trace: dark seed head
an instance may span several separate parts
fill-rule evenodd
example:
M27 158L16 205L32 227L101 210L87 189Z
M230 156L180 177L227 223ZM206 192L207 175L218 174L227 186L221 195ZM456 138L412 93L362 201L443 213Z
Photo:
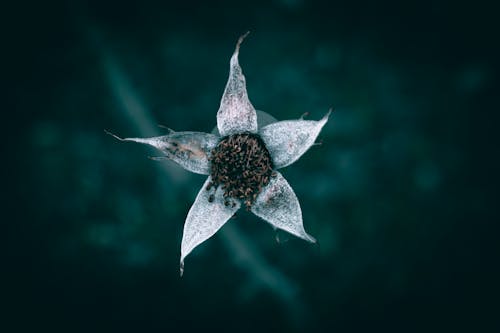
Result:
M212 184L216 190L219 185L224 192L224 197L229 197L243 201L247 209L249 209L264 186L268 184L273 171L273 167L270 155L259 135L248 133L242 133L229 136L222 138L217 147L213 149L210 158Z
M208 199L209 202L213 202L214 200L214 196L215 195L211 194Z

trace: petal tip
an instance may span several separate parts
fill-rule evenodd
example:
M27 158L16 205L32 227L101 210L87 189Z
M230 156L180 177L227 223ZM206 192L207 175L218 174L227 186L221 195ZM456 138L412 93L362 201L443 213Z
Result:
M250 32L251 31L247 31L247 32L239 37L235 47L235 50L232 57L231 58L231 65L233 66L238 63L238 59L239 51L241 45L244 40L248 35Z
M105 129L104 128L104 132L109 135L120 141L124 141L126 140L120 137Z
M237 44L236 45L235 52L238 52L241 45L245 38L249 35L250 31L248 31L246 32L238 38Z
M311 243L316 244L317 242L317 240L315 238L308 234L306 234L305 237L306 237L305 240Z
M180 277L183 277L184 269L184 262L182 258L180 261L179 271L180 275Z
M320 120L323 121L325 124L329 119L329 117L333 111L333 108L330 108L323 118Z

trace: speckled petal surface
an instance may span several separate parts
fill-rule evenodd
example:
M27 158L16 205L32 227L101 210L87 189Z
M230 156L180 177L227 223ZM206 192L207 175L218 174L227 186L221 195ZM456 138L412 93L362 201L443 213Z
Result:
M181 276L184 268L184 259L193 249L215 234L234 214L239 209L241 205L239 201L231 201L235 203L225 206L223 194L224 192L220 187L214 192L213 188L209 191L206 190L207 185L211 182L211 177L208 178L199 192L188 214L185 222L181 247L180 268ZM212 202L208 201L211 195L213 195Z
M200 174L208 175L210 170L208 158L211 150L218 144L219 137L215 135L201 132L172 132L169 135L147 138L121 138L108 132L116 138L122 141L131 141L149 145L154 147L161 151L166 155L164 158L170 159L189 171ZM156 159L162 159L162 157Z
M321 130L328 120L331 111L329 111L320 121L302 120L304 119L282 121L270 124L260 129L259 133L272 157L275 168L283 168L293 163L301 157L314 143Z
M317 241L313 237L306 233L303 225L302 214L299 202L293 190L281 173L276 172L276 177L271 178L270 182L262 191L258 196L251 209L253 213L263 219L274 227L288 232L296 236L313 243Z
M220 134L223 136L244 132L257 132L257 116L254 108L249 100L246 88L246 81L238 61L239 50L241 43L248 33L239 38L235 51L230 60L230 71L229 76L217 115L217 126Z

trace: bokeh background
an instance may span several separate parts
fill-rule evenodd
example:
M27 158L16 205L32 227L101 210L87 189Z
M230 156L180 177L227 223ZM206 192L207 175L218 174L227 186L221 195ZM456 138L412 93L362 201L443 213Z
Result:
M2 218L7 237L3 275L4 332L25 331L106 332L243 331L442 331L492 331L498 323L498 247L496 223L498 148L492 134L498 125L497 57L496 11L478 2L414 1L377 1L326 2L297 0L264 1L180 2L80 1L18 4L4 10L5 78L8 84L3 121L7 211ZM177 130L211 131L228 72L228 62L239 35L251 29L239 55L253 105L281 120L295 118L310 111L309 119L320 119L332 105L335 110L320 136L324 144L313 148L298 162L282 171L301 201L306 230L320 241L319 247L280 233L278 244L272 227L244 211L187 258L184 278L179 278L178 265L183 223L188 210L205 178L185 171L170 162L155 162L146 157L159 155L145 146L121 143L104 134L104 128L124 136L152 136L164 133L158 123Z

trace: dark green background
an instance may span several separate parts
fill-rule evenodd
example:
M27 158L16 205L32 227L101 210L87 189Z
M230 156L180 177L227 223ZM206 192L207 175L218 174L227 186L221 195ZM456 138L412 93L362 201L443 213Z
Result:
M4 76L8 89L3 111L6 211L3 220L7 236L3 274L6 331L116 332L123 331L318 331L486 331L498 323L498 235L496 227L498 148L492 134L498 126L497 51L496 11L479 2L463 3L440 1L398 2L312 2L301 0L193 3L113 2L28 3L5 9ZM310 119L320 119L331 105L336 108L320 137L324 145L312 148L298 162L282 171L301 201L306 230L320 241L320 247L280 234L285 242L277 245L272 228L254 216L243 212L187 258L185 276L179 279L178 266L183 221L205 177L188 173L170 162L154 162L145 157L158 154L144 146L121 143L104 134L103 128L127 137L162 134L159 123L177 130L211 131L227 76L229 59L238 36L248 30L252 32L242 46L240 57L252 103L280 120L296 118L308 111Z

